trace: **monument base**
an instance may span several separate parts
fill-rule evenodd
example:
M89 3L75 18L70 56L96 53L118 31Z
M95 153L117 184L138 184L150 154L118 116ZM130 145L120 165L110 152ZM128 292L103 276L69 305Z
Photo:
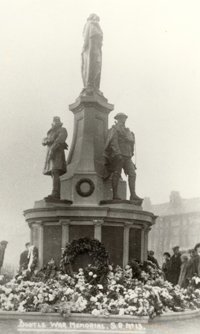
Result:
M141 205L143 201L143 199L128 200L118 199L114 199L112 200L104 200L100 201L99 205L100 203L100 205L107 204L118 204L122 203L131 204L138 206L142 206Z
M73 203L71 200L65 200L48 197L45 197L44 200L46 203L56 203L67 204L69 205Z
M129 201L122 201L118 203L106 201L100 205L93 205L89 206L83 205L68 205L64 203L54 203L42 201L35 202L35 207L24 212L25 218L29 225L31 233L31 243L35 245L39 251L39 267L41 267L53 258L58 266L61 258L62 251L68 243L75 239L86 237L99 240L104 245L110 256L110 262L116 265L125 266L132 258L142 262L147 259L148 233L156 217L150 212L143 211L141 207L135 205Z

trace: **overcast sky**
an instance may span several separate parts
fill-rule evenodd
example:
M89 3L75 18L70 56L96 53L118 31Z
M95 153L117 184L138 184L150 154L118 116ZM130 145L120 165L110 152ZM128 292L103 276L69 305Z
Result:
M0 0L0 132L1 136L0 145L1 158L0 171L0 184L1 198L0 205L1 219L0 223L1 231L0 240L5 239L9 241L6 258L15 259L30 235L23 217L23 210L32 208L35 200L40 200L51 191L51 178L42 175L45 154L45 150L40 143L50 126L54 115L60 116L69 133L68 144L72 140L73 117L67 106L75 101L82 88L80 65L80 56L83 43L82 34L83 27L90 13L97 13L100 17L100 23L104 34L101 90L110 103L115 104L115 109L110 115L110 126L113 122L113 116L118 112L124 112L128 115L127 126L135 132L137 149L137 194L142 197L150 197L153 203L168 201L170 190L179 190L183 198L200 197L200 91L200 5L199 0L51 0ZM13 252L13 244L17 249Z

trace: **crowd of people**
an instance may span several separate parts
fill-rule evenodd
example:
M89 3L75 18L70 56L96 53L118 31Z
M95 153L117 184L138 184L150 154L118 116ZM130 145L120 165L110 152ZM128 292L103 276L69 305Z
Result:
M25 245L25 249L20 255L19 265L19 269L18 271L19 273L24 271L27 270L30 272L36 268L38 263L38 251L37 247L36 247L29 242L28 241ZM1 270L3 266L4 260L5 252L8 242L4 240L0 241L0 273L1 275Z
M185 252L181 252L179 246L172 247L173 252L172 256L169 252L163 252L163 262L161 268L160 267L157 260L154 256L154 251L152 250L148 251L148 257L147 259L153 263L155 267L162 269L164 279L170 282L174 285L179 284L182 288L186 288L191 278L196 275L200 277L200 243L197 243L194 248ZM37 266L38 260L38 249L34 246L27 242L25 245L25 249L20 255L19 268L19 272L23 272L25 270L32 271ZM0 242L0 272L2 267L4 259L5 252L8 242L4 240Z
M191 278L196 275L200 277L200 243L195 245L194 249L189 250L186 252L181 252L179 246L172 247L173 252L172 256L169 252L163 252L163 261L161 269L162 269L164 278L168 281L175 285L177 284L181 286L182 288L186 288ZM154 256L154 251L148 251L148 261L150 261L159 268L158 262Z

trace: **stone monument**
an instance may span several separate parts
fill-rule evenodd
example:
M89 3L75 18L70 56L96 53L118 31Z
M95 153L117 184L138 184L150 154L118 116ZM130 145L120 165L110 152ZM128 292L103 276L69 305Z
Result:
M59 174L60 184L60 191L57 197L51 195L50 200L46 199L35 202L34 208L25 211L24 214L31 231L31 242L39 249L39 263L41 267L53 257L58 264L63 250L67 242L84 237L94 238L102 242L109 253L111 262L122 266L127 264L132 259L145 260L147 256L148 233L156 217L150 212L143 211L141 206L142 200L135 194L135 167L131 160L134 146L134 134L126 128L124 120L119 132L120 125L116 126L111 132L116 130L118 134L121 130L121 139L126 141L125 148L118 156L117 170L110 168L108 174L108 158L111 158L109 137L111 133L108 129L108 115L115 107L107 101L100 89L100 84L102 57L101 51L103 34L99 24L99 17L95 14L90 14L84 29L84 43L82 55L82 69L83 89L74 103L69 106L70 111L74 114L74 129L72 142L68 156L66 173ZM127 172L131 196L130 200L126 200L126 183L120 176L122 168ZM120 148L125 144L120 143Z

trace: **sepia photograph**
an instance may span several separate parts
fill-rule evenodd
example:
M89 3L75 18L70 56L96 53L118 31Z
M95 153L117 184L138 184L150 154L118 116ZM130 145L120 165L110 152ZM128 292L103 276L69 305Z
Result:
M200 330L200 151L198 147L200 140L200 2L195 0L0 0L0 189L0 334L44 333L93 334L197 334Z

